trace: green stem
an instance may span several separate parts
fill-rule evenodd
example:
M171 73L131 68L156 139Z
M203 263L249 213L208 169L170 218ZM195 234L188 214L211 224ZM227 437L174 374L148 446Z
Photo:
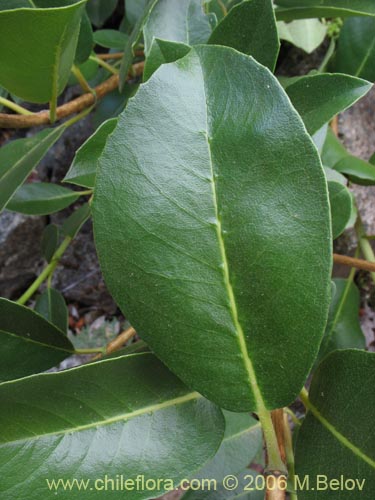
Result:
M95 56L92 55L88 58L91 60L97 62L98 66L99 65L111 73L115 75L119 75L119 71L115 68L101 59Z
M366 233L360 216L359 214L356 222L355 227L359 245L363 255L367 261L375 263L375 257L374 252L370 243L366 236ZM371 277L374 284L375 284L375 272L370 272Z
M72 125L80 120L86 116L92 111L95 106L96 103L93 104L93 105L88 108L87 108L81 112L65 122L62 126L64 127L68 127Z
M92 195L93 194L93 190L92 189L89 189L84 191L79 191L76 193L82 196L88 195Z
M267 470L271 472L276 471L286 474L285 466L281 458L278 444L276 435L271 416L271 412L265 409L259 410L257 414L262 427L268 458L267 465Z
M74 76L75 76L83 90L86 92L94 92L93 90L88 83L86 79L80 70L76 65L73 65L71 70Z
M298 500L297 494L294 489L295 485L295 466L293 446L291 430L289 424L287 415L285 412L284 417L284 436L285 452L288 470L288 474L289 484L291 485L290 492L290 500Z
M71 237L66 237L56 251L53 256L50 263L48 264L42 272L25 292L17 301L18 304L23 305L29 300L38 289L43 282L53 273L58 264L60 259L69 245L72 239Z
M0 104L7 107L12 110L19 114L27 116L28 115L33 115L34 113L19 105L5 98L0 96Z
M77 349L74 352L74 354L78 355L95 354L99 353L104 355L106 351L106 346L99 348Z
M295 414L290 408L286 407L284 408L284 412L290 416L293 422L296 426L301 426L301 422Z

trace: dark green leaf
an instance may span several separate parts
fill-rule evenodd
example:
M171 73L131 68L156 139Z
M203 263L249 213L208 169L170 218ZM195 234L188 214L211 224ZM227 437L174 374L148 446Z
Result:
M94 36L94 40L96 44L106 48L115 49L122 49L125 45L127 43L128 37L127 35L116 30L110 29L106 29L104 30L99 30L95 32Z
M233 7L213 31L208 43L228 46L246 54L253 56L257 61L266 66L272 71L274 70L280 47L273 7L272 0L246 0Z
M370 157L369 162L370 164L375 165L375 153Z
M45 103L54 98L62 92L68 80L76 50L82 13L86 0L82 0L63 7L45 8L16 9L7 11L0 11L0 85L4 86L8 91L29 102Z
M95 26L101 27L104 23L112 14L116 8L118 0L89 0L87 4L87 11L90 19Z
M226 424L224 439L219 449L213 459L194 475L194 479L208 479L220 482L223 478L229 474L237 474L250 464L257 454L262 444L262 433L259 421L244 413L235 413L224 411L224 415ZM197 490L193 489L186 492L183 496L183 500L196 499Z
M286 91L295 107L301 116L309 133L313 134L338 113L349 107L366 94L371 89L372 85L366 81L346 75L336 74L316 74L302 77L290 85L286 86Z
M36 299L35 310L37 312L65 334L67 333L68 325L68 310L64 298L60 292L52 288L48 288Z
M177 2L174 0L158 0L147 19L144 26L144 39L146 56L148 55L154 38L183 43L187 45L194 45L202 43L206 43L211 33L211 28L208 16L204 13L201 0L180 0Z
M347 156L338 161L334 166L335 170L344 174L353 182L360 185L375 185L375 166L370 163L366 161L351 155L347 155Z
M40 500L42 492L45 498L49 496L46 478L71 479L75 477L89 479L93 486L95 480L120 473L126 480L133 479L142 474L145 480L168 478L176 485L185 477L191 475L214 455L223 438L224 422L220 409L186 387L152 354L144 353L95 363L58 373L40 375L14 382L0 385L0 398L2 405L0 420L0 462L1 480L0 491L3 498L23 498L27 492L27 500ZM151 491L134 488L124 494L127 500L138 500L158 496L172 484L162 482ZM82 499L82 492L77 488L69 491L69 499ZM87 498L99 496L95 492ZM13 466L16 457L17 467Z
M134 48L142 34L143 27L152 9L158 0L148 0L144 7L142 14L137 21L132 31L124 48L124 53L121 64L120 71L120 79L119 88L121 92L124 88L125 82L132 64L134 53Z
M90 55L94 45L93 32L92 27L90 21L86 12L83 12L82 17L79 35L76 53L75 58L76 63L81 64L87 61Z
M126 16L128 20L131 25L135 25L140 17L141 17L144 10L146 4L148 0L126 0L125 4Z
M351 280L334 278L335 292L332 300L325 334L319 355L320 359L330 352L339 349L354 348L361 349L365 349L366 345L365 338L360 325L359 318L360 298L358 288Z
M176 61L186 55L189 51L191 47L182 43L163 40L155 38L152 43L145 65L143 76L144 81L147 81L151 76L162 64Z
M67 207L79 198L80 194L71 190L55 184L49 183L36 182L26 184L20 187L12 198L5 207L10 210L28 215L46 215L54 213Z
M3 209L16 191L23 183L47 152L50 147L56 142L65 130L63 126L53 129L46 129L36 134L30 138L20 139L12 141L0 149L0 211Z
M274 3L284 8L276 9L276 16L278 20L291 21L295 19L310 18L319 17L317 18L330 17L365 16L375 16L375 3L371 0L278 0Z
M298 500L309 500L315 499L330 500L342 498L361 499L371 499L375 490L375 440L373 411L375 407L375 393L373 384L375 369L375 354L356 350L344 350L332 352L317 369L311 385L309 411L298 434L296 450L296 472L301 479L309 474L311 490L298 490ZM328 488L324 490L324 478L349 480L354 486L353 490L344 489L340 490L340 486L335 490ZM318 475L322 475L321 490L317 496Z
M375 82L375 18L354 17L346 20L340 34L338 41L338 48L332 63L332 67L334 71L345 73L364 78L372 82Z
M73 162L69 170L64 179L64 182L67 182L90 188L94 188L98 161L102 153L108 137L113 131L117 123L117 118L113 118L103 123L76 152Z
M340 236L347 226L352 214L352 200L350 192L345 185L336 181L329 181L328 184L331 212L333 240Z
M94 200L94 225L97 249L106 281L115 299L139 334L156 354L189 385L226 408L235 411L257 410L263 404L270 408L283 406L292 400L300 389L315 358L324 330L330 295L331 242L327 185L316 150L301 121L281 87L268 70L249 57L226 47L202 46L193 49L182 60L160 67L129 103L108 141L100 160Z
M84 223L87 221L90 216L91 212L89 203L85 203L71 214L64 222L62 226L62 232L64 235L73 239L79 231Z
M49 224L44 228L43 232L41 245L42 247L42 252L45 259L50 262L54 254L58 247L59 240L59 236L60 232L58 227L54 224Z
M1 366L0 381L11 380L44 371L56 365L73 353L74 349L71 343L61 331L38 314L30 309L0 297L0 320L1 354L2 359Z

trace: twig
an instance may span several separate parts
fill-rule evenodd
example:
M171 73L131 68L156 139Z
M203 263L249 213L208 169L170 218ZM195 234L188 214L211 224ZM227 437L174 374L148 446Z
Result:
M284 431L284 414L283 409L278 409L271 412L272 423L275 430L279 452L281 459L284 464L286 463L285 438ZM286 474L281 471L279 475L276 475L275 470L273 474L274 478L274 481L269 481L266 477L266 484L267 486L265 500L284 500L286 493L286 488L281 487L284 481L281 482L281 478L285 478L285 486L287 478Z
M359 269L368 271L375 274L375 261L373 262L366 260L356 258L338 254L333 254L333 259L335 263L340 264ZM362 239L367 241L365 237ZM363 240L361 246L361 248L363 244ZM362 250L363 252L363 247Z
M112 341L108 343L104 351L93 358L91 361L100 360L104 355L108 355L113 353L120 349L127 342L137 334L134 328L130 327L121 333Z
M114 53L96 54L96 55L99 59L106 60L111 60L122 59L122 58L124 54L123 52L116 52L118 53ZM135 52L135 56L139 57L143 57L144 55L144 51L142 50L136 50Z
M27 116L16 115L0 113L0 128L25 128L49 124L49 110L46 110ZM77 98L61 106L57 107L56 114L57 120L70 116L92 106L95 102L95 96L91 93L85 93ZM118 87L119 79L118 75L114 75L101 84L94 88L96 95L96 99L100 99ZM144 62L140 62L133 65L133 72L138 76L142 74L144 66Z

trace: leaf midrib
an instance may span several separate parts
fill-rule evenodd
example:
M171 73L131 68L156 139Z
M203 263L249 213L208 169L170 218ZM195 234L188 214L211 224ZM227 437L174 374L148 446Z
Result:
M92 422L89 424L81 425L53 432L41 434L35 434L31 436L13 441L8 441L0 443L0 446L12 444L13 445L27 441L28 442L43 438L50 436L58 436L83 431L102 426L114 424L125 420L129 420L136 417L162 410L169 407L178 405L202 398L200 394L196 392L193 392L186 395L182 396L160 403L141 408L137 410L119 415L103 420Z
M54 350L56 350L71 354L74 354L75 351L67 348L56 346L52 344L46 344L41 341L38 341L29 337L27 337L20 335L1 329L0 328L0 333L11 336L23 341L32 343L42 347ZM63 335L62 331L60 335Z
M375 46L375 36L363 59L355 74L355 76L359 76L366 65L369 59L371 52L374 50Z

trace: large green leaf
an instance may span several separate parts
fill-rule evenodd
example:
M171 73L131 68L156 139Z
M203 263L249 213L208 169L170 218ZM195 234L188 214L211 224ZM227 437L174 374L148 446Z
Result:
M257 454L262 444L262 434L259 421L244 413L235 413L224 411L226 427L223 441L218 451L212 460L194 475L194 479L208 479L220 482L223 478L229 474L237 474L250 464ZM196 488L186 491L183 496L184 500L195 499L198 492Z
M334 280L335 288L335 292L331 303L327 325L320 351L320 358L332 351L339 349L352 348L365 349L366 345L365 338L360 325L359 318L360 297L358 289L355 284L351 280L336 278Z
M98 161L105 145L109 134L113 131L117 122L117 117L106 121L101 125L98 128L76 152L73 162L69 170L64 179L64 182L67 182L90 188L93 188L95 184L96 173Z
M263 404L270 408L281 407L293 400L306 377L316 355L324 329L330 294L331 242L327 187L316 149L284 91L268 70L249 57L227 47L199 46L179 61L160 67L129 103L107 143L100 161L93 206L96 243L106 281L115 299L139 334L159 357L189 385L226 408L235 411L260 410Z
M345 73L364 78L372 82L375 82L375 18L366 18L354 17L345 21L338 40L338 48L333 61L332 67L334 71Z
M228 46L246 54L253 56L257 61L273 70L275 66L280 47L273 7L272 0L247 0L233 7L213 31L208 43Z
M50 147L56 142L65 130L63 126L53 129L46 129L29 138L15 140L0 148L0 211L3 209L16 191L23 183L47 152Z
M311 385L309 411L298 434L295 462L297 475L302 479L308 474L311 488L298 491L298 500L321 499L335 500L340 498L357 499L371 499L375 490L375 434L373 430L374 422L373 414L375 405L374 377L375 369L375 354L356 350L334 351L323 361L315 374ZM355 487L351 490L340 487L340 478L351 481L347 484ZM325 488L325 480L336 480L334 485L335 489ZM317 497L317 488L321 487Z
M27 101L39 103L45 103L54 98L62 92L68 80L76 50L82 14L86 0L81 0L62 7L42 8L25 8L6 11L0 11L0 84L10 92ZM44 6L46 1L33 1L36 6Z
M37 312L64 333L66 334L68 329L68 311L63 295L57 290L49 287L36 299L35 310Z
M147 58L145 64L143 75L143 80L147 81L154 72L163 64L176 61L186 55L190 50L190 46L179 42L175 42L154 38Z
M0 310L1 362L0 381L9 380L22 377L51 368L73 353L74 349L71 343L61 331L38 314L30 309L0 297Z
M372 85L367 81L346 75L336 74L316 74L302 77L292 83L286 87L286 91L295 107L303 119L307 129L310 134L314 134L327 122L331 119L339 112L349 107L362 97L371 89Z
M334 180L328 182L329 195L331 211L332 225L332 232L333 240L340 236L347 226L352 214L352 199L351 194L347 187L341 183Z
M326 37L328 27L319 20L317 19L302 19L286 23L280 20L277 24L278 31L280 39L287 41L299 48L310 54L319 47Z
M50 183L37 182L24 185L20 187L12 198L5 207L10 210L29 215L46 215L54 213L63 209L69 206L81 196L80 194L64 187Z
M209 17L204 13L201 0L180 0L177 2L174 0L158 0L151 12L144 26L144 35L145 51L148 55L152 44L153 38L157 38L176 42L180 42L189 45L194 45L202 43L206 43L211 33L211 27Z
M0 385L0 397L2 404L0 419L0 465L1 477L0 490L2 497L33 500L55 495L49 492L47 480L81 478L90 480L88 498L101 498L105 490L90 490L94 485L103 486L105 475L115 478L120 473L126 480L133 479L142 474L145 480L167 478L171 481L150 491L141 487L125 492L126 500L158 497L173 481L176 487L180 480L192 474L203 464L214 455L222 440L224 429L224 420L219 408L186 387L151 354L145 353L94 363L60 373L40 375ZM77 487L68 492L68 499L81 499L85 495ZM119 497L119 492L112 494L105 492L105 497Z
M278 20L290 21L296 19L321 17L336 17L359 16L375 16L375 3L371 0L276 0L275 3L283 8L276 9L276 15Z

